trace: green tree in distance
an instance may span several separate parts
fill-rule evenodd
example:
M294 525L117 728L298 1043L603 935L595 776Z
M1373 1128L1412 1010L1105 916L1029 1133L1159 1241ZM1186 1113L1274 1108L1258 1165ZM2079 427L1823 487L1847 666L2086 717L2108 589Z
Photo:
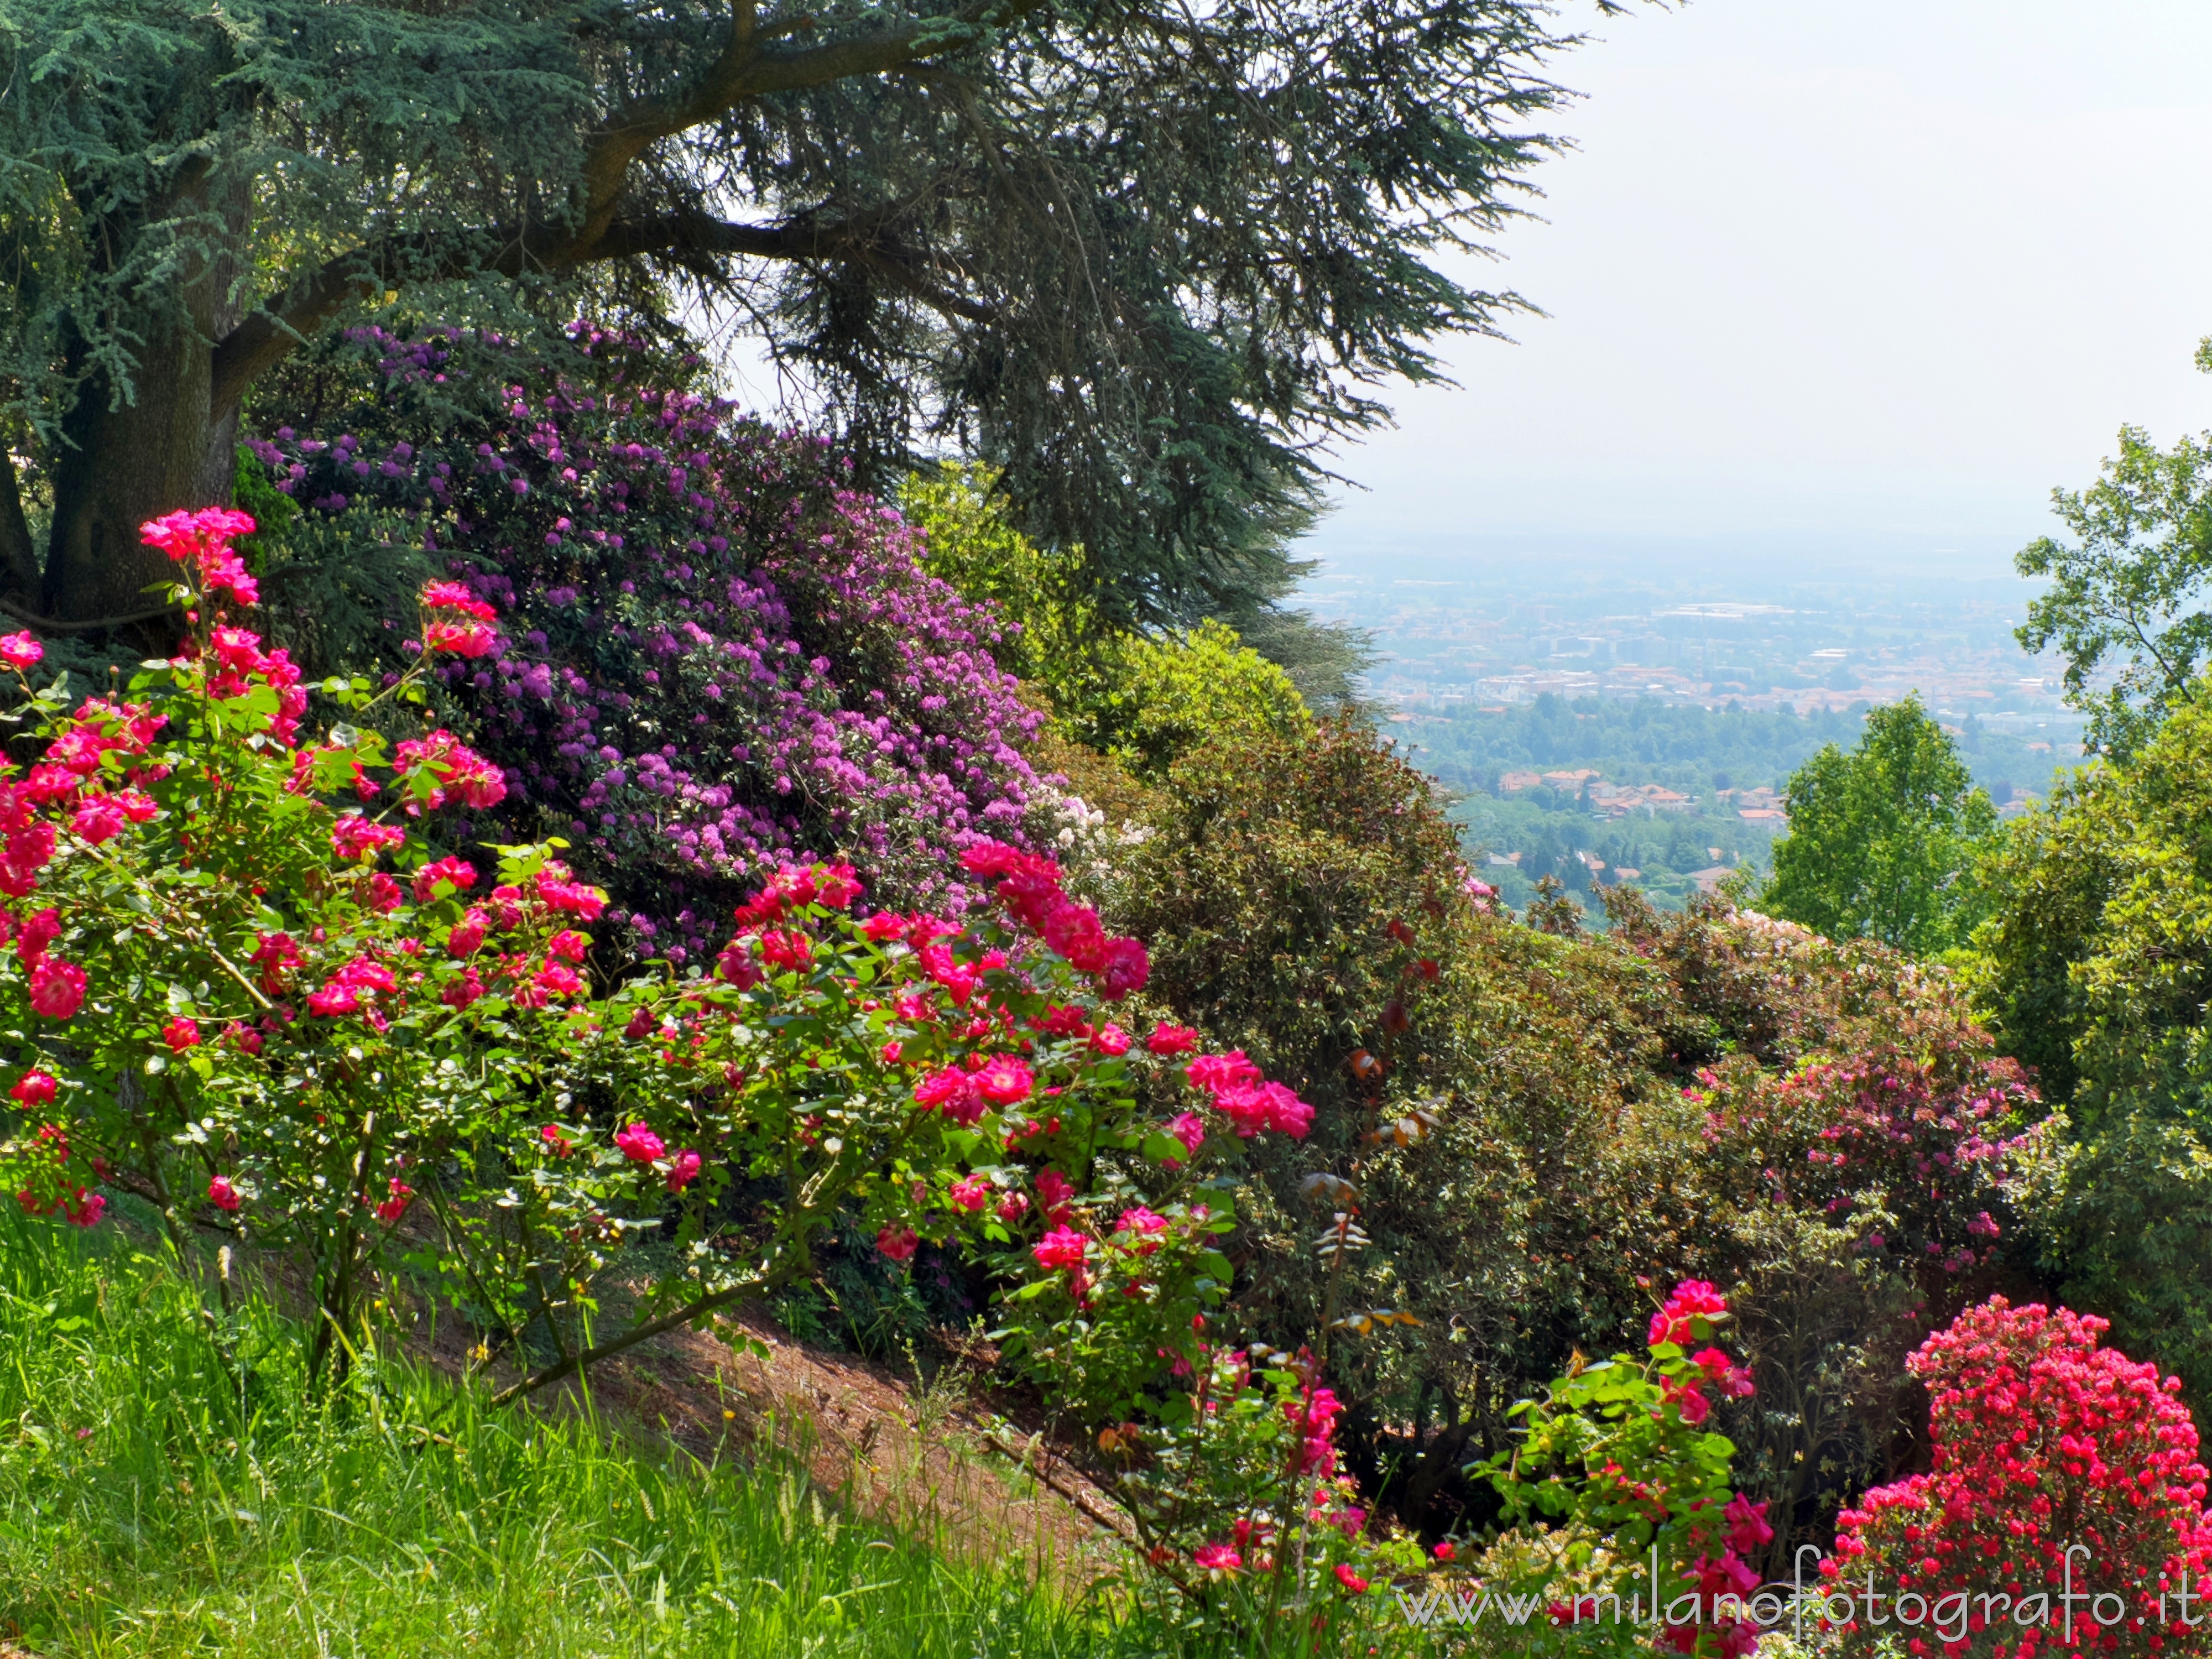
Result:
M1767 910L1838 939L1867 937L1918 954L1933 954L1965 942L1980 913L1972 866L1994 837L1996 813L1987 794L1974 785L1949 735L1928 716L1917 696L1869 712L1861 744L1848 755L1830 743L1793 774L1789 783L1790 834L1774 845L1772 873L1759 896Z
M1310 520L1324 474L1316 446L1387 418L1374 388L1389 377L1436 380L1438 337L1494 331L1518 298L1468 288L1440 268L1521 213L1530 167L1559 144L1537 125L1567 98L1547 67L1576 37L1554 33L1540 0L525 0L491 8L388 0L5 0L0 29L0 599L77 623L142 611L162 559L137 544L137 524L163 510L229 498L240 399L295 346L368 302L516 327L590 301L608 315L659 315L684 281L754 324L866 457L902 464L921 441L951 441L1002 467L1027 531L1049 546L1081 547L1109 607L1136 621L1187 621L1279 587L1283 540Z
M2017 638L2032 654L2055 645L2067 660L2064 679L2069 702L2090 715L2084 747L2124 756L2146 739L2212 653L2212 617L2200 608L2202 588L2212 569L2212 434L2180 440L2171 451L2160 451L2142 428L2122 428L2118 454L2102 463L2100 480L2084 491L2054 490L2053 508L2079 544L2042 537L2015 556L2022 575L2050 578L2051 586L2031 603ZM2198 348L2198 368L2212 373L2212 338Z

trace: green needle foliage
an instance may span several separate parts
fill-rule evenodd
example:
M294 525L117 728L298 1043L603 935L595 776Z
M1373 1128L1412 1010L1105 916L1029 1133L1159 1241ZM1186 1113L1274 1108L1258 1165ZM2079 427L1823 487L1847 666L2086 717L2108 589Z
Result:
M223 1332L191 1335L198 1301L170 1267L106 1238L0 1218L0 1415L11 1427L0 1455L0 1621L40 1654L91 1659L169 1659L169 1656L496 1655L507 1659L809 1654L910 1659L1073 1659L1156 1650L1132 1630L1026 1581L1019 1559L1000 1568L957 1560L844 1516L793 1472L626 1444L616 1427L587 1413L560 1420L484 1408L480 1395L409 1364L368 1357L348 1390L312 1407L281 1368L301 1346L266 1304L252 1304Z
M1790 833L1774 846L1772 875L1759 896L1764 908L1838 939L1868 938L1918 955L1931 955L1964 943L1982 911L1972 868L1996 831L1996 811L1987 794L1975 786L1949 735L1927 715L1917 696L1870 712L1863 741L1849 756L1830 743L1791 775L1788 788Z
M353 307L396 295L430 313L519 327L585 298L631 316L666 314L680 283L757 331L866 453L887 462L946 438L1002 468L1026 529L1048 545L1080 548L1108 608L1134 621L1182 619L1279 589L1283 539L1307 523L1324 476L1316 447L1387 418L1373 390L1389 377L1436 380L1440 336L1494 332L1521 301L1463 285L1442 268L1522 213L1531 167L1559 143L1538 125L1565 101L1547 66L1568 45L1538 0L732 0L645 7L610 0L532 0L489 9L376 0L5 0L0 29L0 429L33 461L27 480L0 477L0 580L77 620L143 612L151 564L134 550L137 521L227 496L240 401L262 374ZM44 568L33 522L51 512Z

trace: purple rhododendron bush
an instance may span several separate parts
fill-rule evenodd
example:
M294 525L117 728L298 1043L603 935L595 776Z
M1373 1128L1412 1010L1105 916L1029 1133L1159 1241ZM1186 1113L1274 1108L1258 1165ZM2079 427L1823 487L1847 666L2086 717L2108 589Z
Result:
M890 506L851 486L849 463L820 440L767 427L690 388L683 361L579 326L565 348L524 349L495 336L437 329L408 340L374 327L355 330L292 380L252 446L270 485L304 512L288 536L342 562L388 559L400 539L485 608L453 635L428 686L440 716L500 767L507 790L498 822L568 842L647 951L682 963L712 957L729 905L782 862L823 846L842 848L880 891L958 914L967 892L951 854L979 833L1020 842L1033 780L1022 750L1038 724L994 658L1001 623L921 568L919 534ZM386 679L401 672L413 644L404 612L350 640L324 640L325 668ZM323 601L313 568L286 569L282 535L271 539L269 602L278 634L318 635Z

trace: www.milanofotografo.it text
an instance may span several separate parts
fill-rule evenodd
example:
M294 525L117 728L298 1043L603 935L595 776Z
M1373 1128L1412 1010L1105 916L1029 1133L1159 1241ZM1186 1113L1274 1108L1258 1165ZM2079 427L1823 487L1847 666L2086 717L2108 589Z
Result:
M1695 1591L1665 1596L1655 1552L1647 1579L1631 1589L1625 1607L1618 1592L1582 1593L1571 1601L1540 1591L1523 1595L1493 1591L1474 1582L1413 1591L1400 1586L1394 1592L1402 1616L1413 1626L1480 1625L1487 1617L1510 1626L1524 1626L1540 1613L1547 1625L1625 1623L1653 1626L1694 1625L1734 1620L1771 1630L1787 1620L1801 1638L1808 1618L1832 1628L1856 1622L1863 1627L1925 1628L1944 1641L1964 1641L1969 1631L2007 1620L2021 1628L2057 1626L2069 1643L2075 1620L2100 1629L2120 1624L2130 1616L2128 1601L2116 1591L2075 1583L2075 1559L2091 1553L2078 1543L2066 1550L2059 1589L2018 1595L1996 1589L1984 1593L1954 1589L1933 1598L1905 1588L1880 1590L1870 1570L1861 1584L1842 1580L1804 1582L1807 1556L1817 1565L1823 1554L1814 1545L1800 1548L1794 1581L1762 1585L1748 1597L1728 1591L1708 1598ZM2192 1627L2203 1621L2204 1579L2192 1583L2184 1570L2179 1586L2159 1595L2160 1623L2177 1619Z

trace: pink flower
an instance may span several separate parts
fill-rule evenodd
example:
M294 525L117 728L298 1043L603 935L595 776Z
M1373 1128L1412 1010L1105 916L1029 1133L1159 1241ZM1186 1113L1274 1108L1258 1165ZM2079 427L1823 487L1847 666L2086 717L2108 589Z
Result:
M986 1108L971 1076L956 1067L947 1066L927 1074L914 1085L913 1095L916 1103L929 1110L941 1110L947 1118L963 1126L973 1125L982 1115Z
M996 1213L1000 1221L1010 1225L1018 1221L1029 1207L1029 1200L1025 1194L1012 1192L1002 1198L996 1207Z
M894 1261L905 1262L915 1255L920 1241L913 1229L887 1224L879 1231L876 1239L877 1249L884 1255Z
M9 1091L11 1097L27 1106L40 1106L51 1103L55 1099L58 1091L56 1079L42 1069L33 1069L26 1073Z
M1314 1109L1279 1083L1263 1082L1235 1084L1214 1093L1213 1105L1230 1118L1238 1137L1249 1139L1266 1129L1279 1130L1296 1139L1303 1139L1310 1127Z
M1131 1045L1130 1036L1117 1026L1109 1023L1097 1031L1090 1040L1090 1046L1097 1052L1109 1058L1125 1055Z
M1054 1271L1082 1267L1089 1242L1084 1234L1066 1227L1057 1227L1033 1247L1031 1253L1041 1266Z
M605 906L607 896L604 890L586 884L550 878L542 872L536 879L536 888L538 898L552 910L576 915L586 923L597 921Z
M1195 1114L1186 1112L1177 1115L1166 1127L1168 1133L1182 1144L1188 1152L1195 1154L1205 1141L1206 1131L1202 1120Z
M1199 1055L1185 1066L1185 1076L1193 1085L1214 1092L1242 1084L1258 1082L1261 1074L1240 1048L1222 1055Z
M378 915L391 915L404 903L404 895L398 884L387 874L379 872L371 875L365 908Z
M539 1133L541 1139L550 1154L557 1158L566 1158L573 1149L573 1144L563 1130L556 1125L549 1124L541 1127Z
M550 956L574 963L583 960L590 946L589 937L573 930L564 930L555 934L548 942L547 948Z
M1167 1218L1140 1206L1123 1212L1117 1220L1116 1232L1134 1235L1139 1241L1137 1248L1139 1254L1149 1255L1159 1249L1158 1236L1168 1231L1170 1224Z
M395 748L394 757L404 783L408 783L406 806L411 815L426 805L434 810L455 799L480 811L499 805L507 792L502 771L460 742L453 732L440 727L422 738L401 742ZM545 878L539 878L542 896ZM420 781L408 782L420 774Z
M207 1190L210 1201L223 1212L234 1212L240 1208L242 1201L240 1194L231 1181L225 1176L218 1173L210 1179Z
M989 1184L978 1177L971 1175L951 1185L949 1196L953 1204L964 1212L973 1213L980 1212L988 1200L991 1191Z
M1047 1218L1056 1221L1063 1220L1073 1198L1073 1188L1058 1171L1048 1169L1038 1173L1035 1183Z
M482 946L489 917L479 908L473 908L450 930L447 939L448 953L457 958L465 958Z
M26 630L0 637L0 664L20 672L33 665L42 659L44 653L43 644Z
M1109 1000L1118 1000L1144 988L1149 977L1148 957L1142 942L1132 938L1116 937L1109 940L1105 946L1103 968L1101 973L1101 994Z
M30 973L29 999L32 1008L41 1016L56 1020L68 1020L78 1012L85 997L86 980L83 971L74 965L46 957L36 963Z
M172 1018L164 1027L161 1033L162 1039L173 1053L179 1054L201 1043L202 1036L196 1022L189 1018L179 1016Z
M540 968L536 976L536 984L554 996L568 997L577 995L585 989L584 981L572 969L558 962L549 961Z
M1358 1576L1348 1564L1340 1563L1334 1567L1334 1573L1340 1583L1351 1595L1364 1594L1370 1587L1369 1581Z
M18 930L15 943L19 960L27 966L35 965L45 955L47 947L62 932L58 909L48 908L35 914L22 923Z
M1448 1562L1453 1560L1455 1555L1455 1548L1452 1540L1445 1540L1439 1542L1433 1547L1431 1553L1435 1559Z
M375 1206L374 1212L378 1219L388 1224L395 1223L403 1217L414 1194L413 1189L394 1176L388 1181L388 1198Z
M250 1055L259 1055L264 1045L264 1037L261 1031L235 1020L226 1024L222 1035L240 1051Z
M106 796L91 796L83 800L73 812L70 827L73 834L93 844L102 844L122 833L128 821L120 805Z
M1731 1549L1741 1555L1750 1555L1771 1541L1775 1532L1765 1518L1768 1505L1765 1500L1753 1504L1747 1496L1739 1492L1726 1507L1723 1513L1729 1524L1728 1541Z
M1172 1025L1163 1022L1157 1024L1154 1030L1145 1041L1148 1051L1156 1055L1166 1056L1191 1052L1196 1046L1198 1036L1196 1030Z
M637 1121L617 1131L613 1138L615 1146L632 1162L650 1163L662 1158L665 1149L661 1139L648 1125Z
M1676 1406L1684 1422L1692 1427L1702 1424L1709 1413L1710 1403L1694 1380L1668 1378L1662 1383L1662 1403L1671 1403Z
M1010 1105L1028 1098L1033 1089L1033 1078L1026 1063L1014 1055L994 1056L975 1078L975 1089L988 1100L996 1105Z
M494 606L477 599L465 583L442 580L427 584L417 597L420 604L424 610L454 610L480 621L493 621L497 614Z
M1726 1303L1711 1283L1701 1280L1688 1280L1680 1283L1664 1307L1651 1316L1648 1336L1649 1346L1655 1347L1668 1342L1680 1346L1711 1331L1713 1319L1726 1313ZM1696 1328L1701 1323L1705 1328L1702 1333Z
M863 887L854 867L849 864L839 862L815 866L813 872L817 902L830 909L843 909L861 896Z
M426 623L422 630L422 643L425 653L448 653L469 659L483 657L495 648L498 638L493 629L479 621L464 623L432 621Z
M331 833L331 842L336 856L349 862L374 854L378 849L403 844L406 831L396 826L376 823L357 813L349 813L338 817Z
M699 1174L702 1165L701 1155L696 1151L686 1149L677 1153L672 1160L666 1180L668 1189L672 1193L681 1193Z
M416 903L427 903L471 887L477 878L477 872L470 861L456 857L448 857L426 864L416 872L412 881L412 892Z
M1242 1557L1235 1548L1226 1543L1209 1543L1199 1547L1194 1553L1193 1559L1195 1565L1207 1571L1233 1572L1243 1565Z

